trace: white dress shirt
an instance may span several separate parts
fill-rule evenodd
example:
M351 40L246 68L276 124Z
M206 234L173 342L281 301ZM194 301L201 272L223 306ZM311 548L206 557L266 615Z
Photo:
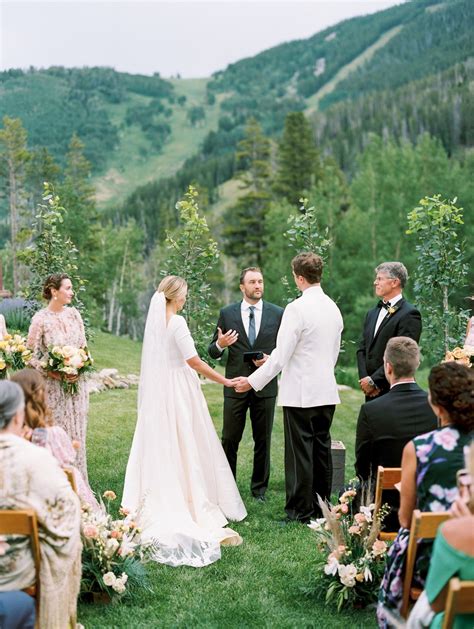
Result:
M383 320L384 320L388 313L387 308L381 307L376 323L374 331L374 336L375 336ZM389 306L389 307L393 306L397 303L403 298L401 293L391 299L386 302Z

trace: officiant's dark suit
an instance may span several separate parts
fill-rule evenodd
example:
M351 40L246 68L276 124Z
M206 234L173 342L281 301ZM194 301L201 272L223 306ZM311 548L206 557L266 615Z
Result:
M357 476L363 481L371 480L372 488L375 489L377 467L400 467L403 449L408 442L415 437L437 428L437 419L428 402L428 394L414 382L396 384L384 395L362 405L358 418L356 440L356 456L355 467ZM393 510L385 520L388 530L398 529L397 513L399 506L399 494L395 491L384 492L383 501L388 503Z
M238 393L232 388L224 387L224 409L222 445L233 473L236 477L238 447L242 437L245 426L247 410L249 410L254 444L254 454L251 490L254 497L263 497L268 486L270 469L270 446L276 397L278 390L276 376L268 385L258 392L252 390L245 393ZM269 356L276 345L276 340L283 312L280 306L261 300L260 324L253 345L249 339L248 333L249 325L248 303L240 301L221 309L215 333L208 349L209 355L215 359L222 358L223 352L217 347L219 328L224 334L230 330L238 332L238 340L227 347L228 353L225 374L228 379L240 376L248 376L258 368L251 362L244 362L244 352L260 351Z
M375 307L368 312L365 319L362 337L357 352L357 358L359 378L372 380L379 395L387 392L390 388L384 373L383 358L386 345L390 338L404 336L411 338L418 343L420 338L422 328L421 315L418 309L403 298L401 292L405 285L408 276L405 266L398 262L389 262L379 265L376 270L377 275L374 283L376 295L382 298ZM372 399L366 396L366 400Z

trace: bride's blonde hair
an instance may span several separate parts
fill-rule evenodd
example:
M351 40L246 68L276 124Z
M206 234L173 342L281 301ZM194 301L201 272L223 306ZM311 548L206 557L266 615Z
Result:
M187 282L181 277L173 275L169 275L164 278L160 283L157 289L157 292L163 292L167 301L172 301L177 299L181 297L187 287Z

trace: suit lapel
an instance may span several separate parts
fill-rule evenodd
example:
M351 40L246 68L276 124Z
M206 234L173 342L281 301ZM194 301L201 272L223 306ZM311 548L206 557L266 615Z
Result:
M258 348L257 342L259 339L265 327L268 323L269 315L269 309L264 301L262 304L262 313L259 330L258 334L255 340L254 346Z
M389 316L388 315L388 311L387 314L382 321L377 331L372 340L372 343L376 340L382 329L386 326L389 321L395 319L398 315L403 306L403 305L405 301L403 298L396 303L396 305L397 309L395 313ZM374 326L375 328L375 323Z
M250 344L248 338L245 328L243 324L241 310L241 302L237 302L234 312L234 323L235 321L234 328L239 332L239 337L250 349Z

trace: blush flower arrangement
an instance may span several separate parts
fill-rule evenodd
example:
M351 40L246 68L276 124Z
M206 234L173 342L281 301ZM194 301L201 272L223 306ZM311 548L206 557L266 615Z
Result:
M106 490L103 495L102 511L94 513L86 503L82 507L81 534L83 544L81 594L91 593L96 594L103 593L113 601L124 598L132 598L138 589L151 590L148 585L148 579L144 565L153 551L153 544L144 544L141 540L141 531L138 525L140 512L132 513L121 507L119 511L120 517L116 520L110 512L110 503L117 499L114 491Z
M20 370L27 366L32 356L32 352L26 347L26 338L18 334L11 335L7 333L0 342L0 379L3 379L7 377L7 370L11 369L15 371Z
M462 348L460 347L456 347L452 350L448 350L445 355L443 362L456 362L464 365L469 368L470 367L474 357L474 347L466 345Z
M317 546L322 556L317 564L316 583L316 592L327 605L335 604L338 611L346 607L363 607L376 602L385 564L385 559L388 548L387 543L378 539L382 521L387 512L387 507L383 507L375 514L375 504L371 503L360 507L355 514L352 505L357 491L351 487L340 496L338 505L329 505L318 499L324 517L313 521L308 525L315 533Z

